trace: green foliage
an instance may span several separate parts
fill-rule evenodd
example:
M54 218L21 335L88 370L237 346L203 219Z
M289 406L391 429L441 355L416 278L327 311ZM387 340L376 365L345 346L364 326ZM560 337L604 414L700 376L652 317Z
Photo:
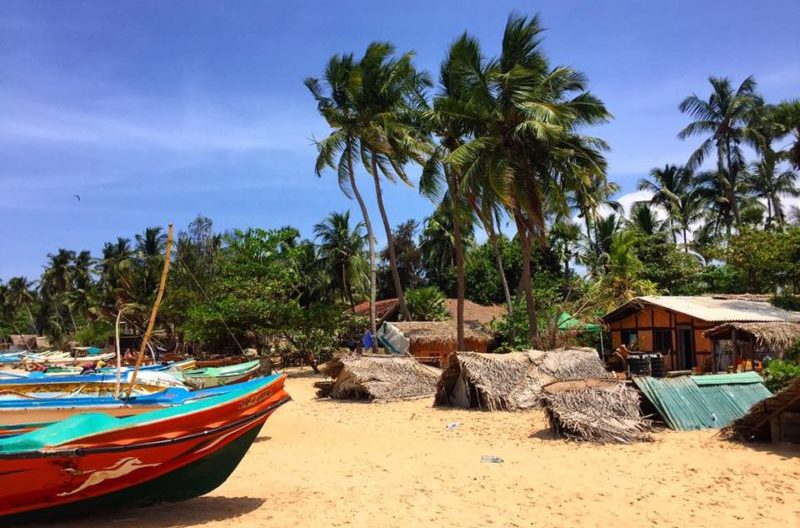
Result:
M765 383L768 389L774 393L786 386L791 380L800 376L800 364L793 361L783 360L771 360L764 369Z
M734 268L745 280L746 289L750 292L773 292L779 288L788 287L795 291L800 291L800 241L800 229L794 228L784 232L747 230L731 238L725 255L728 265Z
M74 340L84 346L97 346L102 347L108 344L113 344L115 337L115 331L114 324L109 321L96 320L91 322L77 330L74 335Z
M671 295L697 295L705 291L706 287L702 277L703 268L697 257L679 248L671 241L666 233L657 233L650 235L639 234L634 245L634 251L643 265L639 273L640 278L651 282L657 285L659 290Z
M784 294L782 295L778 295L772 298L771 303L775 306L787 310L792 311L796 311L800 312L800 295L794 295Z
M406 300L412 320L419 321L440 321L448 319L450 317L447 305L447 300L443 292L434 286L415 288L409 289L406 293Z

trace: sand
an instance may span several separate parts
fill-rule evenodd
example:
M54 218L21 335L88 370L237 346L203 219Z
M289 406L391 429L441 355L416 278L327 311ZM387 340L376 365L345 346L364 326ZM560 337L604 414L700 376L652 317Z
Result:
M295 399L272 416L240 466L224 485L208 495L188 502L112 512L57 525L61 527L270 527L479 527L648 526L671 527L800 526L800 446L745 446L717 439L714 431L687 432L659 431L655 442L630 446L601 446L573 443L550 437L542 412L497 413L431 408L431 399L379 404L316 400L310 372L294 372L286 387ZM481 463L482 455L501 456L503 464Z

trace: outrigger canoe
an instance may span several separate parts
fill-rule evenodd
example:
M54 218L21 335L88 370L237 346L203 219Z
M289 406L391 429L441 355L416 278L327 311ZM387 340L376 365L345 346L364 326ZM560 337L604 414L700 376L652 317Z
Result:
M188 385L195 388L208 388L235 383L250 379L256 375L260 366L260 361L256 360L238 364L219 367L212 367L189 370L179 373L178 377Z
M262 378L262 382L246 388L180 406L157 410L126 418L115 418L103 413L80 414L32 432L0 440L0 525L45 520L84 513L116 510L121 506L141 506L159 502L184 500L208 493L224 482L240 462L269 416L290 398L283 388L285 376Z
M83 396L73 397L66 396L53 397L0 398L0 438L26 433L65 419L76 414L88 412L103 412L112 416L121 417L131 416L166 407L181 405L239 390L256 387L262 380L258 379L237 384L193 391L176 387L149 394L135 395L128 399L119 399L112 396L92 397ZM269 379L277 379L278 375L273 375Z

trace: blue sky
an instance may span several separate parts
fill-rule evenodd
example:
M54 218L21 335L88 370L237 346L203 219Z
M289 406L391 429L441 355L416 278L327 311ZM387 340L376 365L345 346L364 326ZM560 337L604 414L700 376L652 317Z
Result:
M496 53L508 13L540 13L547 30L545 47L554 64L568 64L588 74L591 89L604 100L616 119L594 131L610 142L609 175L629 193L652 166L683 162L697 143L675 138L688 119L677 111L678 102L692 91L706 95L708 75L729 76L736 82L753 73L764 96L771 101L800 96L800 4L797 0L727 1L560 1L312 2L232 1L106 2L4 0L0 5L0 157L0 239L5 247L0 264L0 280L19 274L38 277L47 254L61 247L98 252L104 242L172 221L181 229L199 213L212 217L217 228L297 226L307 236L312 225L329 211L358 208L341 194L331 173L318 180L313 171L315 151L309 138L327 133L301 80L321 73L327 59L337 52L361 52L371 40L390 40L401 50L416 50L418 66L435 72L448 44L464 29L479 37L487 53ZM412 188L396 186L385 192L391 222L427 216L433 207ZM371 204L375 202L367 180L361 185Z

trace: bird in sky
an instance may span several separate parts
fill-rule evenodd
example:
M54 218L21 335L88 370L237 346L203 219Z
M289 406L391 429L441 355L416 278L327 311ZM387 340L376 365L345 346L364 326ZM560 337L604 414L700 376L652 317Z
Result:
M80 203L81 199L80 195L76 194L73 195Z

